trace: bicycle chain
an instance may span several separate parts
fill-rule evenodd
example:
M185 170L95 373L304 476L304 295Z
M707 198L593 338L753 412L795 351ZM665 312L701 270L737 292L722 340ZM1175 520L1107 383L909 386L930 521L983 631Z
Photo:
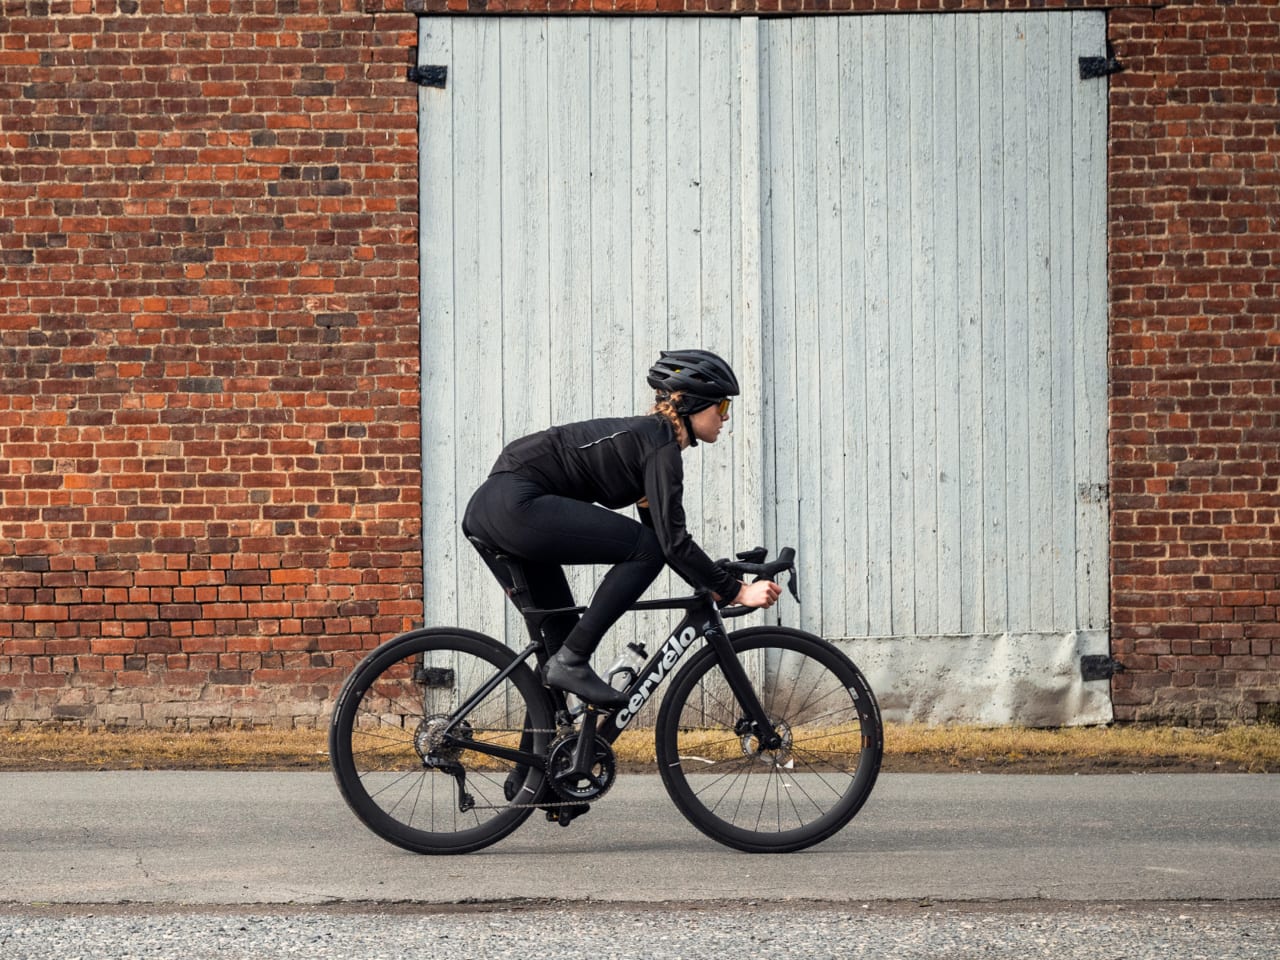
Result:
M549 801L534 803L508 803L500 806L492 804L476 804L470 809L479 810L500 810L519 809L546 810L573 807L590 806L587 801ZM562 727L553 729L528 728L528 732L549 734L554 738L578 733L578 729L571 727ZM555 790L547 783L548 789Z

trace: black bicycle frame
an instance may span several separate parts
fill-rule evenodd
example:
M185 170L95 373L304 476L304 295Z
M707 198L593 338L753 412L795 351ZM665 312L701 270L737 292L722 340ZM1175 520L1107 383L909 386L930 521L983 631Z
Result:
M731 645L723 623L724 616L738 616L752 611L744 608L719 609L708 591L700 591L693 596L638 602L630 610L682 609L686 611L684 618L623 693L628 702L622 709L612 712L587 706L582 732L592 732L609 743L613 743L672 673L679 662L701 636L711 647L732 692L764 749L777 747L779 738ZM455 725L523 663L542 649L540 625L550 615L569 612L582 613L584 607L545 610L534 608L522 609L533 641L509 664L478 688L450 717L449 730ZM447 737L455 745L517 763L545 770L545 757L474 740L459 740ZM594 737L584 737L584 745Z

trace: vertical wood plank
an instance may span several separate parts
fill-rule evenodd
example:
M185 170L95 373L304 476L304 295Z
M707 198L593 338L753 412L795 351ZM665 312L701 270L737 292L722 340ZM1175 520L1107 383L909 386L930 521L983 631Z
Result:
M935 251L933 318L935 353L935 393L937 428L937 633L958 635L963 629L962 571L960 366L962 321L958 239L959 161L957 142L958 115L956 37L957 17L934 17L929 20L931 31L934 169L929 200Z
M547 21L539 20L523 22L505 17L499 21L501 85L498 102L502 145L501 190L501 254L502 324L505 383L502 410L504 441L508 442L551 425L549 350L551 331L549 311L548 194L549 183L548 156ZM508 641L516 645L524 623L512 604L505 605Z
M1027 614L1028 630L1049 630L1054 618L1052 463L1054 458L1051 436L1053 409L1051 352L1052 340L1050 292L1051 246L1049 90L1050 51L1048 25L1051 15L1039 12L1026 17L1026 104L1027 126L1026 174L1028 198L1026 260L1027 282L1028 354L1026 406L1028 414L1028 560L1029 600Z
M427 624L449 624L458 620L457 588L459 539L457 527L458 505L453 473L455 441L454 366L456 312L454 303L453 140L453 90L419 88L419 116L420 248L433 254L421 258L420 303L422 394L422 430L424 619ZM444 64L452 71L452 21L441 19L419 20L419 63Z
M1003 160L1000 152L1004 137L1002 105L1004 99L1002 17L983 17L979 28L980 96L980 134L984 148L981 159L981 225L982 329L984 544L984 617L986 633L1001 633L1008 629L1006 424L1005 255L1003 198L1005 194Z
M632 172L631 218L633 227L632 254L633 353L638 365L645 357L650 361L669 345L667 292L668 288L666 244L667 226L666 48L665 33L660 20L638 19L631 21L631 138Z
M488 472L503 443L502 386L492 381L504 379L502 316L502 248L493 238L503 236L500 182L502 164L500 123L495 109L501 87L499 29L497 21L456 21L453 25L455 62L461 67L453 77L455 130L455 280L457 287L457 331L453 373L456 402L453 488L457 491L459 515L454 519L455 531L469 497ZM459 548L458 581L459 621L469 627L502 638L505 600L470 545L463 540ZM466 371L495 371L496 377L468 376Z
M631 211L632 227L632 346L635 369L644 371L660 351L672 346L669 329L667 232L668 86L666 29L664 20L649 18L631 19L631 129L632 181ZM675 579L667 572L660 574L650 592L650 596L671 592ZM638 375L637 397L651 398L651 393ZM637 618L637 629L643 630L651 618Z
M1008 585L1008 628L1015 631L1029 631L1029 552L1028 355L1027 250L1028 232L1026 15L1019 13L1003 15L1003 132L1003 211L1004 275L1005 467L1006 498L1005 502L1006 578Z
M588 33L588 86L586 90L586 145L582 143L582 131L568 148L586 152L589 158L589 227L584 235L568 238L580 245L576 254L590 263L590 297L588 322L592 349L591 416L626 416L635 412L634 358L632 350L631 258L630 26L625 19L583 19ZM570 567L567 575L576 600L585 604L605 570L602 566ZM635 625L632 617L623 617L605 641L620 645L635 639Z
M984 461L986 421L983 408L985 393L983 375L984 347L982 243L983 111L995 108L982 100L979 59L960 52L979 50L979 17L957 17L955 21L956 159L956 231L957 321L959 329L958 390L960 444L960 633L986 633L985 580L988 569L984 548L986 515Z
M773 363L770 387L774 402L771 420L775 501L775 544L794 544L798 541L800 515L797 478L797 432L795 397L798 393L796 329L797 297L796 257L797 251L797 193L795 95L793 30L799 21L781 20L767 23L769 66L765 81L769 88L769 133L770 151L768 216L771 241L767 249L771 265L771 284L768 290L770 347ZM780 611L780 616L786 617L789 611Z
M716 21L699 21L695 68L698 76L697 131L698 163L696 175L699 204L697 231L698 248L700 343L721 355L739 371L734 321L735 295L741 283L733 242L734 186L739 172L733 145L735 120L732 94L739 80L735 67L737 39L731 25ZM725 556L735 547L733 530L738 412L734 410L717 445L704 453L701 498L704 505L699 540L712 556Z
M892 451L889 284L889 215L887 198L891 188L885 141L891 121L887 99L887 18L883 16L866 17L862 46L863 130L861 156L864 203L864 309L866 336L866 451L868 536L867 572L869 633L873 636L890 636L894 631L893 522L891 511L893 492L891 455Z
M792 21L792 93L793 115L792 144L794 257L794 330L788 341L796 376L787 398L794 414L786 423L793 430L789 444L780 435L779 444L787 449L792 468L787 471L791 498L797 507L794 545L798 552L802 580L818 583L823 565L823 510L822 435L823 429L822 386L826 371L826 359L820 351L818 304L820 281L818 254L818 184L817 157L818 119L815 18L803 18ZM821 631L823 604L784 607L780 614L807 629Z
M667 286L667 346L678 348L701 348L704 343L701 312L702 290L701 236L702 194L700 171L699 44L700 22L695 18L673 18L664 24L666 39L666 157L666 187L662 200L665 206L665 246ZM706 462L721 452L704 444L685 453L684 503L690 532L698 542L703 541L703 491Z
M857 18L841 18L838 25L839 63L838 109L839 165L836 181L839 189L841 306L838 318L844 339L844 351L840 367L843 418L841 434L844 452L842 467L843 491L840 502L844 519L844 553L832 565L839 564L845 600L843 635L864 636L868 634L868 585L867 412L865 267L863 154L864 126L862 84L862 26ZM824 579L824 593L837 588Z
M1053 557L1052 562L1054 604L1053 627L1062 632L1076 629L1076 540L1075 385L1075 242L1072 209L1073 195L1072 96L1075 80L1070 16L1055 16L1050 18L1048 129L1049 133L1050 305L1052 393L1051 444L1052 453L1051 480Z
M895 66L887 84L885 153L890 172L887 193L887 224L889 249L887 277L887 313L889 333L889 373L888 378L890 454L890 544L893 633L910 635L916 633L916 582L914 486L915 482L914 361L915 348L912 315L911 237L912 233L910 142L912 136L910 86L905 67L910 61L910 33L894 20L887 32L887 63Z
M761 409L760 413L761 437L760 474L764 508L762 517L764 542L769 545L778 544L777 504L778 488L775 467L775 436L774 413L776 394L774 386L776 362L773 349L774 312L773 307L773 247L775 242L772 215L774 199L772 175L775 153L780 154L786 144L774 144L773 137L774 92L770 79L776 69L772 37L776 28L775 21L757 21L759 44L759 75L756 83L759 102L759 245L760 305Z
M1107 551L1107 498L1101 494L1107 482L1106 415L1106 339L1107 333L1106 224L1106 79L1075 81L1073 103L1073 179L1075 230L1079 253L1076 274L1077 359L1076 426L1076 455L1080 490L1077 519L1078 533L1078 616L1084 628L1099 629L1109 625ZM1098 56L1105 51L1105 16L1100 12L1073 12L1073 63L1079 56Z
M547 367L550 390L549 423L561 423L588 418L592 414L595 372L608 377L608 368L600 368L601 356L595 352L592 334L592 285L593 247L583 239L591 236L591 142L593 135L590 113L591 76L590 71L591 20L575 18L548 24L547 39L548 154L547 163L548 194L549 320L550 331ZM578 375L568 377L555 375L568 357L594 358Z
M911 421L902 428L910 430L912 439L910 468L913 545L911 553L913 633L936 634L938 630L938 489L937 474L938 392L935 316L938 277L933 224L933 186L935 171L932 25L930 17L910 17L908 27L907 84L909 88L909 169L910 317Z
M836 24L821 24L814 32L814 74L811 89L816 127L815 150L816 234L813 246L817 298L813 324L817 336L806 365L820 381L815 400L819 418L817 438L820 454L813 495L820 513L811 509L805 551L811 558L809 581L820 584L821 600L810 623L821 634L837 635L846 629L848 581L845 564L845 527L851 516L846 506L845 463L849 452L845 446L846 388L844 381L844 292L842 236L841 144L842 106L846 93L842 88L840 31Z
M531 371L532 375L547 380L550 391L549 425L573 422L593 416L597 380L615 380L611 373L630 363L629 351L619 351L613 342L596 343L592 300L595 247L592 241L592 167L595 133L591 119L591 20L574 18L546 22L548 127L548 240L550 308L549 325L549 353L543 369ZM589 596L599 572L591 567L569 566L565 571L573 596L580 601ZM573 376L561 376L571 358L591 358L591 363L574 364Z
M499 104L504 159L501 174L502 228L501 232L504 356L520 387L504 396L503 425L507 441L550 425L550 385L547 373L550 335L548 229L548 130L546 22L499 19L502 80Z
M634 366L632 329L631 76L631 29L626 19L592 18L588 21L591 38L589 87L591 226L590 232L592 341L599 376L593 376L593 416L625 416L636 412L647 400L629 378L615 375Z
M740 240L739 248L741 299L735 368L742 390L735 416L735 445L737 453L734 487L735 520L734 545L742 549L765 543L765 440L766 430L762 261L762 172L764 165L761 137L762 99L761 31L759 18L749 17L739 19L738 87L739 147L737 155Z

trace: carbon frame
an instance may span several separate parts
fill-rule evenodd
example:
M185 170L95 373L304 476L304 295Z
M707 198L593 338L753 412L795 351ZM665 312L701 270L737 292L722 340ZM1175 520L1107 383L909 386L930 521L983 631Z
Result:
M700 591L692 596L638 602L629 610L682 609L687 611L681 622L623 692L628 699L628 704L616 713L589 707L583 726L595 728L596 736L611 744L672 674L675 667L700 637L706 640L722 670L729 687L766 748L772 747L777 735L731 645L723 623L725 617L740 616L753 611L745 607L718 608L708 591ZM505 667L474 692L450 718L450 729L465 716L509 675L542 649L540 630L542 622L549 616L569 612L582 613L584 607L549 609L523 608L532 642ZM545 758L539 755L467 739L465 746L471 750L545 770Z

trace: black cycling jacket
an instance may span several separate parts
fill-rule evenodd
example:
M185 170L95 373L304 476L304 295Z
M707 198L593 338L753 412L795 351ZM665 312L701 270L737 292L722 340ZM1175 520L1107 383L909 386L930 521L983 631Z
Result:
M658 414L639 417L599 419L557 426L513 441L502 451L490 474L512 472L540 484L547 492L616 509L647 499L648 509L640 508L641 520L654 530L669 565L692 586L710 588L726 602L735 598L742 584L706 554L687 531L683 502L683 462L678 441L671 423Z

